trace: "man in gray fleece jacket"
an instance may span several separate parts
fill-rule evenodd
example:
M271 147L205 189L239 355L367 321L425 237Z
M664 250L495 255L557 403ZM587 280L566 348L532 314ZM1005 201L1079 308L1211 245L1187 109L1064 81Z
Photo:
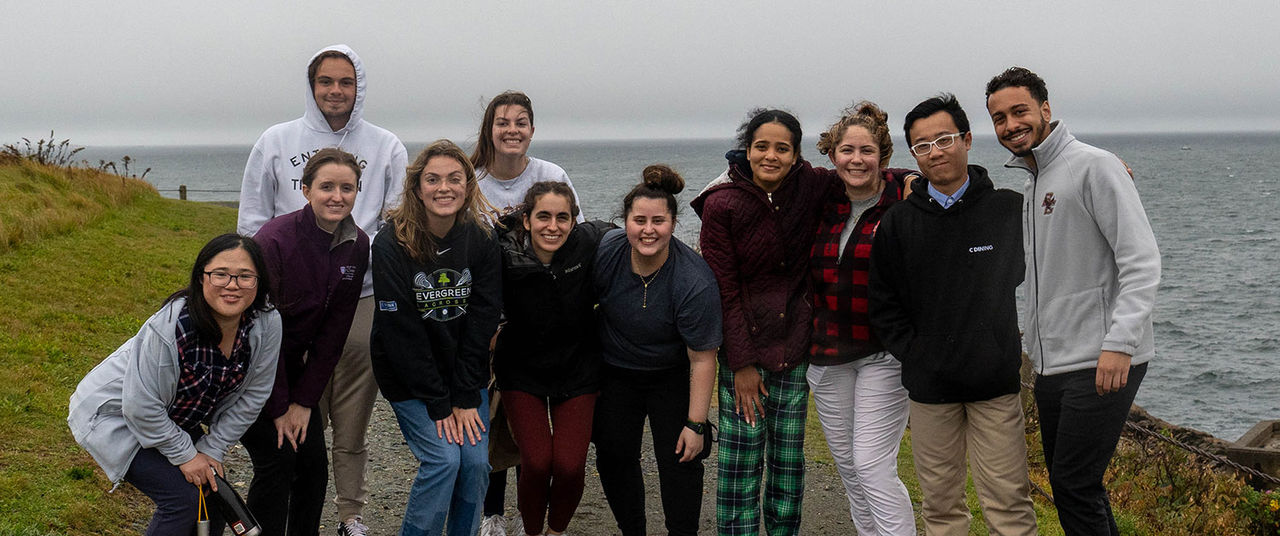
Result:
M1062 527L1067 535L1118 534L1102 479L1147 366L1154 355L1152 311L1162 266L1155 239L1134 183L1118 156L1076 140L1060 121L1052 121L1045 81L1027 69L1014 66L992 79L986 87L987 105L999 142L1014 154L1005 166L1029 171L1023 206L1023 237L1026 260L1025 342L1036 372L1035 397L1040 414L1045 458Z

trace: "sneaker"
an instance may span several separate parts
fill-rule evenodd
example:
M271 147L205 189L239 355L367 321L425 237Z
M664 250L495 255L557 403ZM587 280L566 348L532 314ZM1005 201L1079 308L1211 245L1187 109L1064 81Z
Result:
M484 518L481 523L479 536L507 536L506 526L507 520L501 515L493 515Z
M367 536L368 527L363 524L361 517L358 516L351 520L351 523L340 522L338 530L338 536Z
M520 513L517 511L511 521L509 527L515 527L510 529L509 529L512 534L525 535L523 521Z

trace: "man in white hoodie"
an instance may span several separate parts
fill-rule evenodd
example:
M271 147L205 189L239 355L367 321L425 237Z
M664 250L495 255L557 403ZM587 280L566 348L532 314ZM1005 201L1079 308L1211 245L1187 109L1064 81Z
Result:
M1014 66L992 79L986 87L987 105L999 142L1014 154L1005 166L1028 171L1023 208L1026 312L1024 340L1036 371L1035 397L1040 416L1045 459L1061 524L1066 535L1118 534L1103 479L1137 391L1154 353L1152 312L1162 265L1155 238L1135 185L1123 162L1111 153L1076 140L1060 121L1052 121L1045 81L1027 69Z
M268 220L300 209L307 202L301 191L301 175L309 157L321 148L338 147L356 156L363 169L352 214L358 226L373 239L383 224L383 212L398 202L407 166L407 150L394 134L362 119L367 77L359 56L346 45L332 45L316 53L307 65L303 117L272 126L255 143L247 163L242 183L237 227L240 234L253 235ZM377 389L371 369L369 341L373 313L372 270L367 271L360 301L343 353L319 406L325 421L334 428L331 451L340 536L364 535L366 530L360 519L368 494L365 476L368 454L366 434Z

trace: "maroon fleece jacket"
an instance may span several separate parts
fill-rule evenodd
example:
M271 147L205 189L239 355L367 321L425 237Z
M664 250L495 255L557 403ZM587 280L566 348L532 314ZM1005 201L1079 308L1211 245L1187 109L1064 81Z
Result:
M263 410L272 418L283 416L291 402L314 409L342 353L360 295L369 261L370 238L348 216L332 234L319 228L309 204L300 210L274 218L263 226L253 238L261 248L272 282L271 299L281 313L284 333L282 339L275 387Z

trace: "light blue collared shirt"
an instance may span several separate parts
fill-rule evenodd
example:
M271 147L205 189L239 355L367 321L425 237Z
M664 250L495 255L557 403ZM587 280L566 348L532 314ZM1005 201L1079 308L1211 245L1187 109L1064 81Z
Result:
M944 194L939 191L930 183L927 188L929 194L942 208L947 209L956 203L963 195L966 191L970 183L967 176L965 182L951 195Z

